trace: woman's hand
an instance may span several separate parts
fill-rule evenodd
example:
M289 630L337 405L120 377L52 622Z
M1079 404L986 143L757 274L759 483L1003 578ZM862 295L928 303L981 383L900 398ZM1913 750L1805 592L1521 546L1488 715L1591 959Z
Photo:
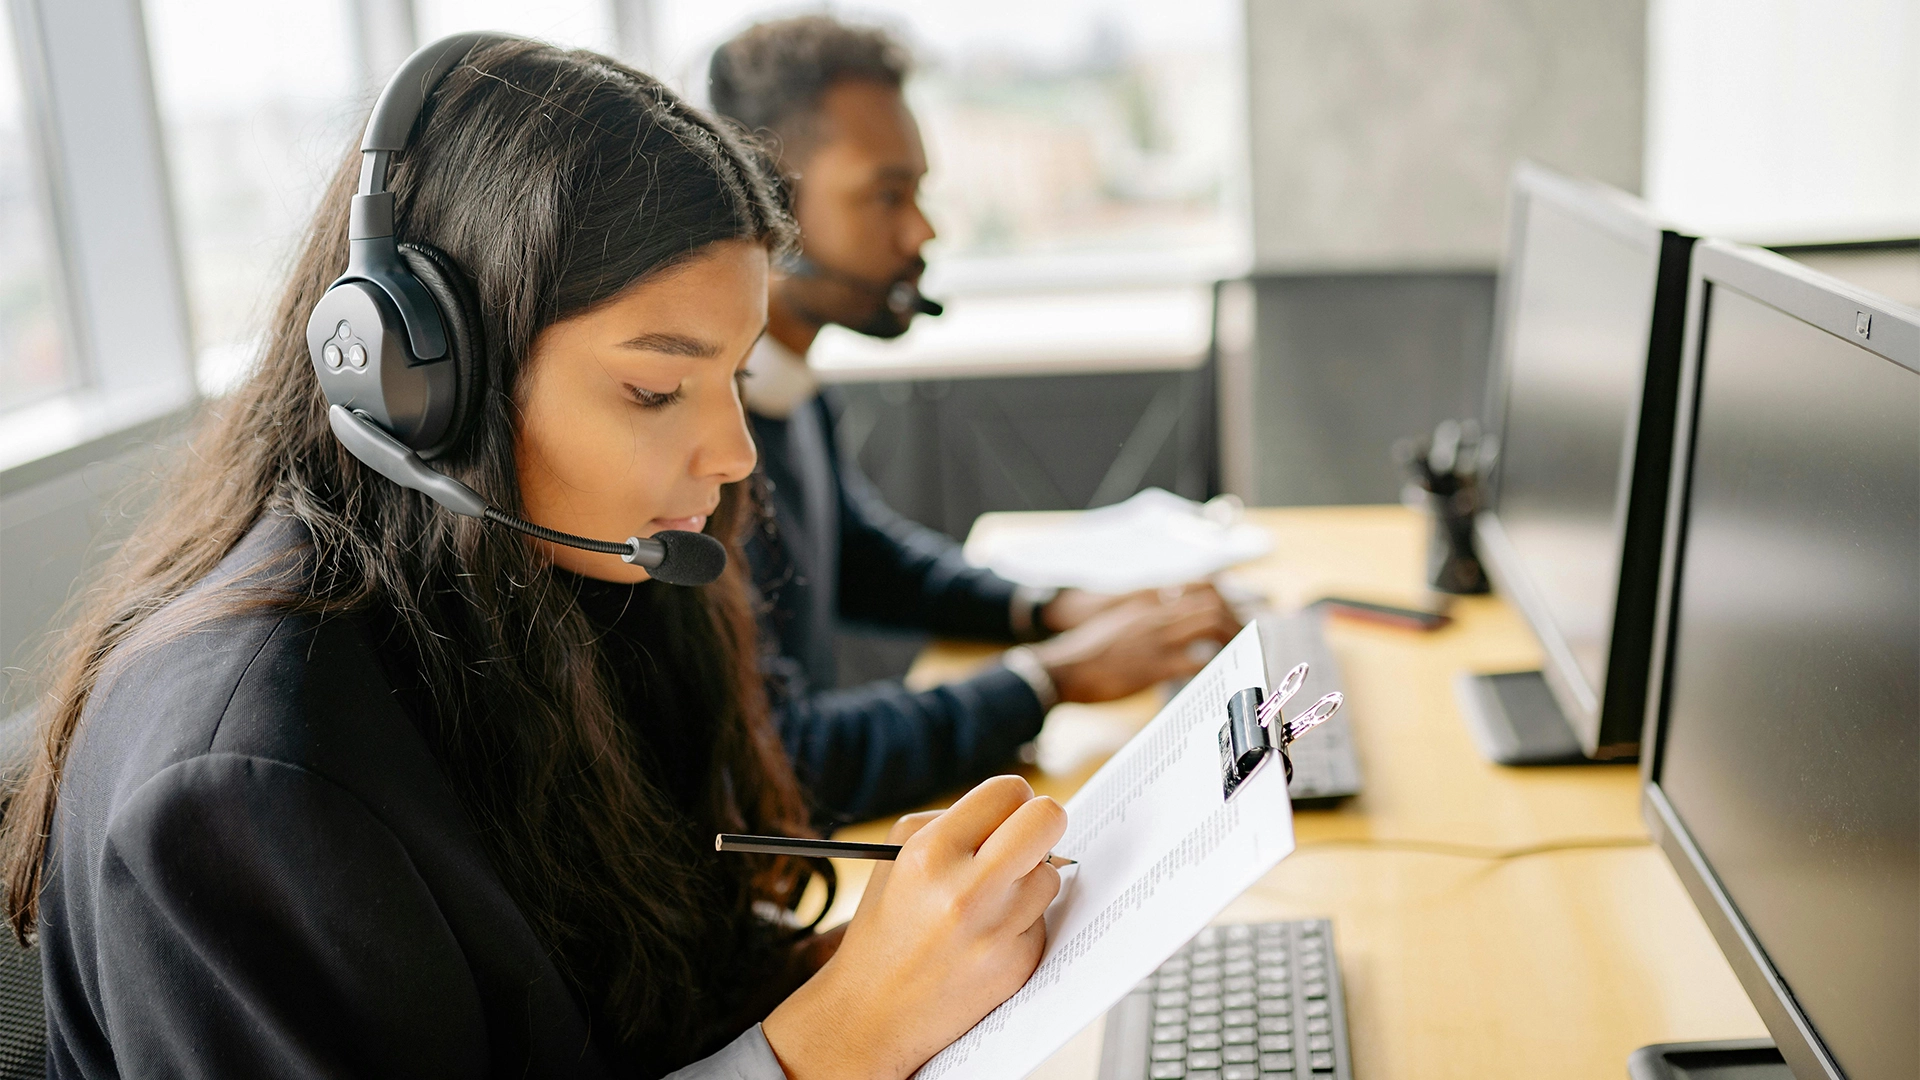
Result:
M1060 889L1058 871L1043 861L1065 831L1066 813L1050 798L1036 797L1024 779L1003 775L984 782L944 812L903 817L888 839L904 846L897 862L877 865L839 949L823 969L763 1021L763 1031L791 1080L889 1080L906 1077L1019 989L1037 965L1045 945L1044 911Z

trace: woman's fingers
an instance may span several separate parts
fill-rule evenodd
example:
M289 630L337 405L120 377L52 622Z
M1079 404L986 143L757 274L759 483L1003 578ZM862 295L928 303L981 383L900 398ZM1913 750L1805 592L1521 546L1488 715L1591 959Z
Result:
M1020 880L1041 864L1066 830L1067 818L1064 809L1051 798L1041 796L1028 799L1000 824L977 850L975 865L985 883L1010 883Z
M1003 775L988 779L977 785L932 823L922 827L920 839L948 858L971 857L1002 823L1033 797L1032 789L1025 779L1014 775Z
M1043 861L1016 882L1009 906L1008 923L1017 926L1042 917L1048 907L1058 895L1062 886L1061 871Z
M903 845L914 835L926 826L941 816L944 811L937 810L919 812L903 815L890 828L886 842L892 844Z

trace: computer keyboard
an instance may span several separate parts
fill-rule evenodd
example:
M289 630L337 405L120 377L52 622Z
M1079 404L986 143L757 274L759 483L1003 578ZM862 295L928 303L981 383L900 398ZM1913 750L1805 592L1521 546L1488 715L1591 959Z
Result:
M1359 793L1362 784L1350 725L1351 701L1347 707L1287 749L1293 768L1288 794L1297 808L1323 807ZM1309 703L1332 691L1345 691L1340 669L1324 637L1319 613L1310 611L1287 617L1264 615L1259 619L1269 685L1273 686L1297 663L1307 662L1311 667L1297 699Z
M1352 1080L1339 968L1334 955L1331 924L1326 919L1210 927L1184 946L1107 1014L1099 1080Z

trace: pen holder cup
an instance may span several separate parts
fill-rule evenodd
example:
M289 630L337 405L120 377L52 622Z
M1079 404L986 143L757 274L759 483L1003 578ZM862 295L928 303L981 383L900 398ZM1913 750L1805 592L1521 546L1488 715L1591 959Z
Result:
M1489 592L1489 583L1475 550L1474 521L1479 501L1477 484L1469 483L1450 494L1427 493L1427 502L1431 525L1428 552L1428 582L1438 592L1461 595Z

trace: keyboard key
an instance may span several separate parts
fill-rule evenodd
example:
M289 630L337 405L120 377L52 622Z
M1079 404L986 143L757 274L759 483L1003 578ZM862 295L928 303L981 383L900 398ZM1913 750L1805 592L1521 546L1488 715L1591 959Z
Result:
M1244 975L1227 978L1222 981L1223 990L1229 994L1253 991L1256 985L1256 980L1251 976Z
M1258 1047L1263 1052L1281 1052L1293 1050L1293 1041L1289 1034L1262 1034L1258 1041Z
M1190 962L1195 965L1217 964L1223 956L1222 950L1218 948L1196 948L1189 956Z
M1330 1071L1335 1068L1334 1057L1331 1052L1325 1053L1314 1053L1310 1055L1309 1064L1314 1071Z
M1198 1069L1218 1069L1222 1063L1222 1056L1217 1050L1191 1051L1187 1056L1187 1065L1190 1071Z
M1302 989L1303 996L1310 998L1323 998L1327 996L1328 986L1326 982L1315 981L1304 983Z
M1150 1064L1149 1074L1150 1080L1182 1080L1186 1075L1186 1069L1184 1061L1157 1061Z
M1273 998L1263 998L1258 1001L1256 1009L1259 1016L1283 1016L1292 1013L1292 1001L1285 997L1275 997Z
M1262 1034L1284 1034L1292 1032L1292 1022L1290 1017L1282 1016L1263 1017L1258 1021L1257 1030Z
M1262 1070L1266 1072L1291 1072L1294 1066L1294 1059L1291 1053L1282 1052L1262 1054L1260 1061Z
M1286 974L1283 970L1271 979L1263 977L1256 987L1256 994L1262 998L1289 996L1291 992L1291 985L1287 978Z
M1238 1063L1243 1064L1256 1062L1258 1057L1258 1051L1251 1044L1229 1044L1222 1051L1223 1060L1230 1064Z
M1260 1072L1256 1064L1249 1063L1244 1064L1227 1064L1222 1073L1222 1080L1259 1080Z
M1151 1041L1156 1043L1169 1042L1185 1042L1187 1035L1187 1030L1184 1024L1172 1024L1153 1027Z
M1184 1060L1187 1052L1184 1046L1177 1044L1156 1044L1151 1047L1150 1054L1150 1059L1155 1061Z
M1225 928L1225 937L1230 942L1239 942L1248 940L1254 935L1254 926L1249 924L1234 924Z
M1225 1041L1229 1044L1251 1044L1255 1041L1257 1034L1255 1029L1251 1026L1236 1026L1226 1028L1223 1033Z
M1255 965L1251 958L1231 959L1225 962L1222 969L1225 975L1230 976L1248 975L1254 973Z
M1195 980L1190 986L1187 991L1193 998L1216 997L1220 995L1223 989L1219 980Z
M1219 1050L1222 1045L1222 1039L1219 1032L1203 1032L1191 1034L1187 1041L1188 1050Z
M1187 1011L1183 1008L1162 1008L1155 1011L1152 1016L1152 1022L1155 1026L1171 1024L1180 1024L1185 1022L1187 1018Z
M1305 1012L1309 1017L1324 1016L1329 1015L1329 1006L1325 1000L1311 1000L1306 1003Z
M1223 950L1223 957L1228 961L1251 958L1254 954L1254 946L1246 941L1230 945Z
M1307 1047L1308 1051L1324 1052L1333 1050L1332 1041L1330 1035L1309 1035L1307 1039Z
M1252 1026L1256 1020L1256 1009L1234 1009L1225 1011L1222 1015L1223 1023L1228 1027L1241 1026Z
M1214 996L1203 997L1195 996L1188 1005L1188 1012L1193 1015L1207 1015L1216 1014L1222 1011L1223 1005L1221 998Z
M1307 1020L1306 1031L1310 1034L1325 1034L1330 1032L1330 1020L1325 1017L1318 1017Z
M1217 1031L1221 1029L1222 1025L1221 1017L1216 1014L1191 1015L1188 1022L1189 1029L1194 1032Z
M1189 970L1189 976L1194 982L1209 981L1216 981L1221 978L1223 974L1220 964L1216 962L1197 963Z
M1201 1070L1188 1072L1187 1080L1222 1080L1221 1073L1217 1070Z
M1189 979L1185 973L1164 973L1157 976L1154 982L1154 989L1163 991L1186 990L1189 984Z
M1158 1008L1176 1008L1186 1006L1190 1000L1188 992L1181 990L1169 990L1154 993L1153 1004Z

